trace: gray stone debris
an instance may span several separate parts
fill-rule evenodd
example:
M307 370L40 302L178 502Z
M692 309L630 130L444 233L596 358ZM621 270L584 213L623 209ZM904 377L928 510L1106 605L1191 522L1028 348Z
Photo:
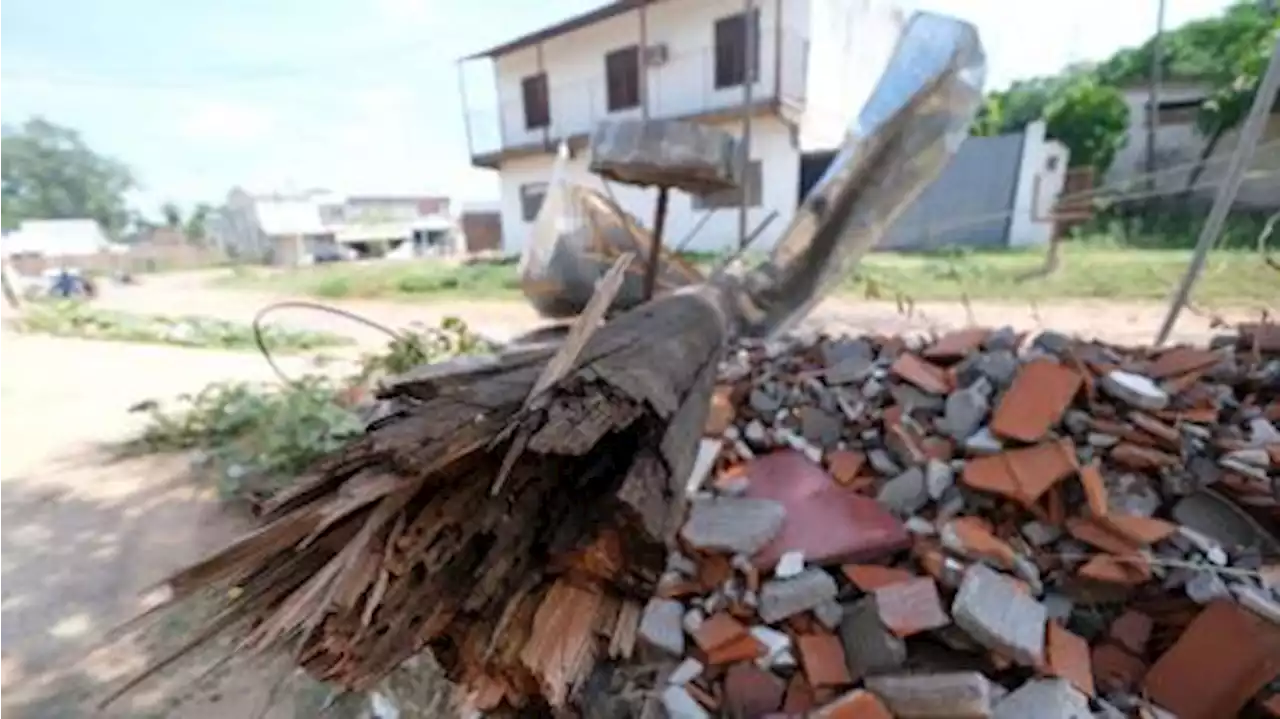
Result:
M773 394L766 391L760 388L756 388L751 393L749 397L749 404L754 411L765 416L771 415L779 410L782 406L782 401Z
M1075 688L1068 681L1058 678L1029 680L998 703L995 708L993 719L1023 719L1034 716L1038 719L1093 719L1088 697Z
M1086 438L1087 443L1092 447L1103 449L1112 447L1119 443L1120 439L1114 435L1097 432L1089 432Z
M1074 602L1068 595L1052 592L1047 594L1041 601L1042 605L1045 609L1047 618L1053 620L1065 622L1071 615L1074 610Z
M1062 535L1062 530L1055 526L1040 521L1032 520L1022 525L1021 530L1022 535L1033 545L1037 547L1042 547L1058 540Z
M1044 606L1021 590L1012 579L982 564L973 564L967 569L951 610L954 622L986 647L997 650L1018 662L1030 666L1036 666L1043 660L1045 628L1047 617Z
M1274 424L1263 417L1256 417L1249 421L1249 443L1256 446L1264 446L1275 443L1280 443L1280 429L1277 429Z
M987 427L982 427L974 434L964 440L963 446L967 453L975 455L982 455L995 454L1002 451L1003 447L1000 441Z
M1280 602L1276 601L1274 593L1243 583L1231 585L1231 591L1241 605L1273 623L1280 625Z
M940 500L943 496L955 483L955 472L947 463L931 458L925 466L926 486L929 497L935 500Z
M1011 383L1017 371L1019 364L1017 359L1011 351L1005 350L996 350L979 356L973 365L975 371L987 379L996 387L1006 387Z
M891 387L890 392L896 403L903 407L905 412L909 413L920 409L926 412L934 412L941 411L944 407L944 397L927 393L912 385L900 384Z
M946 399L944 416L939 427L955 441L962 441L974 434L987 416L990 407L989 400L991 389L990 383L983 377L969 386L951 393Z
M867 459L873 470L883 476L893 476L902 472L901 467L896 463L888 452L879 448L875 448L870 450L867 454Z
M666 570L676 572L687 577L696 577L698 573L698 566L693 560L676 551L672 551L668 555L666 566Z
M1118 514L1152 517L1159 508L1163 500L1145 477L1134 474L1123 474L1108 487L1108 504L1111 510Z
M805 406L800 411L801 433L805 439L822 447L830 447L840 440L843 429L843 419L814 406Z
M804 569L804 554L800 551L789 551L782 554L777 563L774 572L775 577L781 579L789 578L799 575Z
M1037 348L1051 355L1059 355L1068 350L1072 346L1073 341L1069 336L1059 332L1051 330L1046 330L1037 335L1032 343L1032 347Z
M668 685L661 695L662 705L671 719L710 719L710 715L689 693L683 686Z
M746 426L743 432L744 439L754 448L759 449L770 447L772 443L768 441L768 434L765 425L758 419L752 419Z
M681 537L689 546L697 549L735 553L753 554L775 537L781 529L785 518L786 511L783 505L772 500L731 497L721 497L717 499L693 501L688 520L681 529Z
M1092 418L1088 413L1081 410L1072 409L1067 411L1064 415L1062 421L1064 426L1070 434L1077 435L1088 434L1092 425Z
M924 517L914 515L904 520L904 525L907 531L915 535L928 536L932 536L937 534L937 530L933 522Z
M986 677L976 671L947 673L874 676L866 679L866 688L879 697L896 719L968 719L991 716L993 700L992 685Z
M839 634L844 648L847 665L852 676L859 677L895 671L905 665L907 655L906 642L888 630L881 621L874 597L866 597L861 600L845 607L839 630Z
M671 673L667 678L668 683L674 685L684 685L696 678L701 674L704 668L703 663L696 659L691 657L686 657Z
M1145 376L1121 370L1113 370L1101 378L1100 387L1108 395L1129 405L1142 409L1155 411L1164 409L1169 401L1169 394Z
M684 609L680 601L658 598L653 598L648 602L642 615L638 630L639 637L647 644L674 656L683 656L685 647L685 641L683 623Z
M765 623L772 624L804 611L812 610L825 602L835 598L837 591L836 583L830 575L821 569L811 568L792 578L770 580L761 586L758 614Z
M682 625L687 634L693 635L699 629L705 620L706 614L700 609L696 607L689 609L684 615L682 619Z
M1011 326L1006 325L992 332L987 338L983 345L988 350L1002 350L1011 352L1017 349L1019 338L1019 333Z
M1197 603L1206 604L1216 599L1230 596L1231 592L1226 584L1216 571L1198 571L1187 582L1184 589L1188 597Z
M880 489L875 499L900 516L906 516L914 513L924 507L929 502L929 494L926 487L924 471L919 467L911 467L884 484Z

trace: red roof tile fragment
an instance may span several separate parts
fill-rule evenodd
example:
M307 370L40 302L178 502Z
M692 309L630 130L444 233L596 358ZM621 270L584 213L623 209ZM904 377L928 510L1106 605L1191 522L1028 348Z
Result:
M704 433L708 435L719 436L732 424L736 414L732 399L733 388L729 386L718 386L712 395L710 408L704 429Z
M1047 626L1045 652L1048 673L1066 680L1086 695L1093 696L1095 692L1090 649L1087 641L1066 629L1056 622L1049 622Z
M973 458L966 463L961 480L970 488L1004 496L1030 507L1052 486L1077 471L1077 464L1073 445L1066 439L1045 442L1029 447L1016 449L993 455Z
M883 587L913 579L917 576L906 570L899 568L865 564L849 564L842 567L842 571L852 584L863 592L872 592Z
M894 716L877 696L863 689L856 689L838 698L812 715L813 719L894 719Z
M944 394L950 391L950 384L947 380L947 374L942 368L925 361L910 353L904 353L899 355L890 368L892 374L902 380L908 382L925 391L935 394Z
M910 537L901 521L875 500L840 487L827 472L795 450L785 450L754 459L746 465L749 481L746 497L772 499L783 504L787 512L782 531L752 559L760 567L772 567L787 551L801 551L809 563L828 564L872 560L910 546Z
M1079 475L1079 479L1084 491L1090 513L1094 516L1105 516L1109 510L1108 495L1099 464L1096 460L1081 468Z
M980 348L990 335L991 331L985 328L968 328L947 333L939 338L922 352L923 357L932 360L955 360L964 358L974 351Z
M1236 715L1255 693L1280 672L1280 627L1229 601L1218 600L1211 603L1200 613L1175 644L1157 660L1143 681L1143 689L1155 703L1171 711L1181 719L1213 719Z
M1023 365L994 411L991 428L997 435L1028 442L1036 441L1044 437L1061 418L1081 386L1083 380L1080 373L1047 359L1038 359Z
M1158 379L1195 372L1202 373L1217 364L1222 357L1219 353L1209 350L1183 346L1171 348L1161 353L1146 369L1145 374L1153 379Z
M876 604L880 618L885 627L900 637L908 637L921 632L939 628L950 624L950 618L944 609L934 579L927 577L920 577L882 587L875 591Z
M843 646L836 636L829 634L806 634L797 638L796 643L800 662L809 684L813 687L837 687L849 684L852 680L847 667Z
M787 686L784 681L772 673L764 670L749 662L740 662L730 666L725 674L723 688L723 706L731 716L758 717L780 710Z
M1133 688L1146 672L1147 668L1144 662L1115 645L1104 642L1094 647L1091 656L1091 663L1095 682L1098 689L1104 692L1125 692Z
M705 620L692 635L697 646L705 652L709 652L748 635L748 630L741 622L726 613L722 612L713 615Z
M866 461L865 453L849 450L838 450L827 454L826 459L828 468L834 480L842 486L848 486L854 482Z
M1145 651L1153 629L1153 620L1147 615L1134 610L1130 610L1123 613L1112 622L1108 631L1109 638L1128 651L1140 657Z

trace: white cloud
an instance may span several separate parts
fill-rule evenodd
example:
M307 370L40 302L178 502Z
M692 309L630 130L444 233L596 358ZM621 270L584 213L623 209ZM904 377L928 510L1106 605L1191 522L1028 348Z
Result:
M242 142L261 138L271 131L275 123L273 113L261 107L235 101L218 100L200 102L190 109L180 122L180 131L183 136L192 140L231 142Z

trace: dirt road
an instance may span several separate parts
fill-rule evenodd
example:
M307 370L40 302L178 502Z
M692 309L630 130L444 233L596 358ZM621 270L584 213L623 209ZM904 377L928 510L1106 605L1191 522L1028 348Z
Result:
M172 571L225 543L250 525L218 504L212 490L191 481L187 457L163 457L115 461L103 445L128 437L141 420L124 412L134 402L152 396L170 396L221 379L270 379L266 365L253 355L21 336L6 332L3 337L2 393L3 470L0 477L3 513L3 711L10 717L73 717L93 715L90 703L110 685L179 637L174 623L152 633L100 647L103 632L136 612L140 591ZM228 675L217 689L193 692L180 688L181 673L120 705L115 713L126 716L252 716L265 702L269 684L250 674ZM292 716L289 696L273 716ZM188 701L175 710L176 696Z
M1162 303L1131 303L1102 300L1044 304L979 302L965 306L960 303L922 303L907 310L896 303L841 297L822 301L803 327L832 332L904 333L977 324L994 326L1011 325L1023 330L1051 327L1063 332L1128 344L1150 343L1164 313ZM137 287L107 286L100 301L102 306L134 311L200 314L248 322L260 308L274 301L294 298L262 292L214 288L208 283L226 270L146 276ZM413 304L387 301L352 300L329 303L360 313L394 329L416 322L434 326L445 316L459 317L475 329L501 341L540 323L540 319L525 303L493 301L465 302L454 300ZM369 343L385 341L381 334L336 316L286 309L272 319L292 325L347 334ZM1211 333L1209 318L1185 311L1173 340L1194 341ZM1238 308L1220 311L1224 321L1257 319L1257 310Z

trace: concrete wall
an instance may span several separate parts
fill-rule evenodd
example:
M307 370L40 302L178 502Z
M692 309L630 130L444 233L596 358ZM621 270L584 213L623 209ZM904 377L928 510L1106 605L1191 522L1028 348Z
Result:
M473 155L589 132L602 118L640 116L639 107L608 113L604 57L608 52L640 43L640 10L635 10L503 55L493 62L497 106L472 101L467 110ZM665 45L669 56L665 63L647 68L647 91L651 118L674 117L735 107L742 101L742 87L714 88L714 21L743 11L741 0L667 0L646 7L648 45ZM809 0L760 0L759 76L751 91L757 100L786 96L802 99L805 93L803 68L806 62ZM550 128L526 129L521 80L542 70L548 75Z
M1191 171L1207 143L1207 138L1199 133L1194 124L1194 111L1161 111L1159 129L1156 135L1156 190L1163 194L1175 194L1185 189ZM1234 206L1243 209L1280 209L1280 114L1272 113L1254 154ZM1147 190L1146 123L1147 88L1134 88L1124 92L1131 118L1125 146L1118 154L1105 178L1106 185L1120 192ZM1196 183L1195 198L1201 201L1211 201L1236 145L1238 132L1233 130L1222 137ZM1161 103L1198 100L1206 95L1204 86L1188 83L1172 83L1161 90Z
M752 247L765 250L772 246L793 215L797 206L797 180L799 173L799 153L792 142L791 130L781 121L773 117L756 118L752 127L751 159L760 161L762 179L761 206L748 210L748 228L755 228L773 209L779 213ZM670 198L665 233L667 247L675 247L706 213L713 213L687 246L689 250L716 251L737 246L738 208L694 209L692 196L674 190ZM528 183L540 183L549 181L554 155L547 154L508 160L499 168L503 250L512 253L522 251L530 235L533 222L522 219L520 187ZM611 183L610 187L622 208L639 218L646 227L651 226L656 191ZM587 171L587 157L580 155L570 160L567 176L573 182L603 190L604 186L600 179ZM734 134L740 133L737 123L725 123L724 129Z

